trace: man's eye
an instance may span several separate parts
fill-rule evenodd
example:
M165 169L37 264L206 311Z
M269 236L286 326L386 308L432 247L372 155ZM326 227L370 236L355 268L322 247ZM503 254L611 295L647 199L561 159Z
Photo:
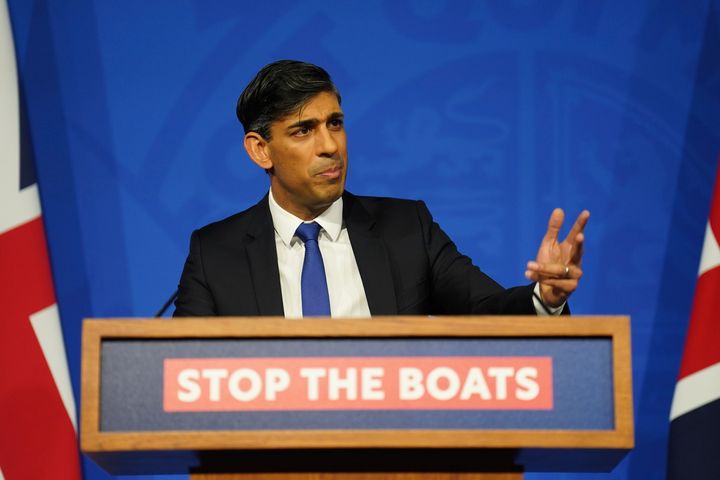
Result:
M306 127L301 127L303 128L299 128L294 134L296 136L305 136L309 134L310 132L310 128Z
M330 127L338 128L342 128L343 124L343 120L339 119L334 119L329 122Z

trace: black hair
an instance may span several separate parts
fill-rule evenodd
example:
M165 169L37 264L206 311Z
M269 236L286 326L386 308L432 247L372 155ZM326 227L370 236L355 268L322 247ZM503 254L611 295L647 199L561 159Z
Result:
M244 129L245 133L256 132L267 140L271 140L270 124L298 110L312 98L322 92L329 92L335 94L340 104L341 97L329 74L321 67L308 63L292 60L279 60L263 67L241 93L237 103L236 114Z

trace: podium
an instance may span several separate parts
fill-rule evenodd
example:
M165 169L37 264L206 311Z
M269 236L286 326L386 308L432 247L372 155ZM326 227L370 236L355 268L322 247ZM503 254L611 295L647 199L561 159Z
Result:
M438 479L522 479L525 471L610 471L634 445L629 317L376 317L369 319L198 318L165 320L147 319L90 319L84 321L82 355L81 449L108 473L121 475L190 473L193 480L268 479Z

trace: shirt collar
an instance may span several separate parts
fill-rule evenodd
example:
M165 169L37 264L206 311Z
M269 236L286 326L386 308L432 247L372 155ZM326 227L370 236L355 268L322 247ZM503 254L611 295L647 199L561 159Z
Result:
M296 231L302 220L284 209L277 203L273 196L271 188L269 195L269 207L275 231L286 246L290 246ZM342 229L343 200L342 196L334 202L322 213L312 221L316 222L322 227L321 234L325 233L330 240L334 242L338 239Z

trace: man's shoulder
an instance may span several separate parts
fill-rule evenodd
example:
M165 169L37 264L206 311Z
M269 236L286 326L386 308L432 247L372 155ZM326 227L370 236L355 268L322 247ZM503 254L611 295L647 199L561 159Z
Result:
M420 200L407 199L391 197L365 196L351 195L345 199L350 209L355 209L354 205L358 205L371 217L376 220L399 221L407 220L411 221L415 221L420 217L430 215L424 203Z
M420 205L425 205L422 201L410 199L391 197L368 196L354 195L351 194L351 199L356 201L371 213L376 213L387 214L388 212L403 211L417 210Z

